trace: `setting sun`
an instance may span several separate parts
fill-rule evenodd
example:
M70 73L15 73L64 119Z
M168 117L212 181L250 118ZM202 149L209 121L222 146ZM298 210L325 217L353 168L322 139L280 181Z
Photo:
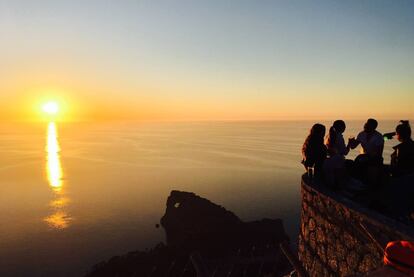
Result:
M59 105L55 102L51 101L46 103L42 106L42 110L46 113L52 115L54 115L58 113L59 111Z

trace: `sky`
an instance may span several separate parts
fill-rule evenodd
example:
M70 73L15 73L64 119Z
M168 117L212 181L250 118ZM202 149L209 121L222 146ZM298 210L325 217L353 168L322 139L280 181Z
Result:
M353 1L298 1L294 0L278 1L169 0L165 1L43 1L0 0L0 120L34 120L40 118L39 109L43 102L52 100L60 102L62 117L68 120L269 120L288 119L365 118L369 117L401 119L414 117L414 1L369 0Z

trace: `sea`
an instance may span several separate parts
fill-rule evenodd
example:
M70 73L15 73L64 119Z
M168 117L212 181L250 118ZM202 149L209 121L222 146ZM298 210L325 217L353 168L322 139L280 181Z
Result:
M228 209L245 221L258 220L264 218L281 218L293 244L297 239L300 221L300 182L304 169L301 163L301 147L314 121L207 121L201 122L77 123L52 122L34 123L0 123L0 276L82 276L91 269L94 264L131 251L148 249L165 240L164 230L156 227L165 211L167 197L172 190L190 191ZM364 121L348 121L344 137L356 136L362 129ZM393 131L398 122L394 120L381 121L378 128L381 133ZM385 162L389 162L392 146L398 143L394 140L386 141L384 153ZM358 153L357 148L348 155L353 159ZM328 129L333 121L321 121Z

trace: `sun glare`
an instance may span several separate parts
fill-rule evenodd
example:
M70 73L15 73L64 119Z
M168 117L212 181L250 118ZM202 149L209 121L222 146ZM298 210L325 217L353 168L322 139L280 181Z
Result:
M56 124L54 122L50 122L48 125L47 144L46 148L47 154L47 174L50 186L56 190L60 190L62 186L62 171L59 154L60 150L58 140Z
M46 113L50 115L54 115L58 113L59 111L59 107L58 103L51 101L46 103L42 106L42 110Z

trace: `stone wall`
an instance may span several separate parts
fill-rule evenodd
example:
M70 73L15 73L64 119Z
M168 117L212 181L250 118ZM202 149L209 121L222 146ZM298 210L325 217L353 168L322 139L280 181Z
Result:
M395 240L413 240L414 234L412 229L400 223L359 205L352 201L312 182L307 176L303 176L301 196L302 198L301 225L299 237L299 257L310 276L346 276L370 271L382 265L382 252L369 238L360 226L361 221L372 231L377 238L385 242Z

